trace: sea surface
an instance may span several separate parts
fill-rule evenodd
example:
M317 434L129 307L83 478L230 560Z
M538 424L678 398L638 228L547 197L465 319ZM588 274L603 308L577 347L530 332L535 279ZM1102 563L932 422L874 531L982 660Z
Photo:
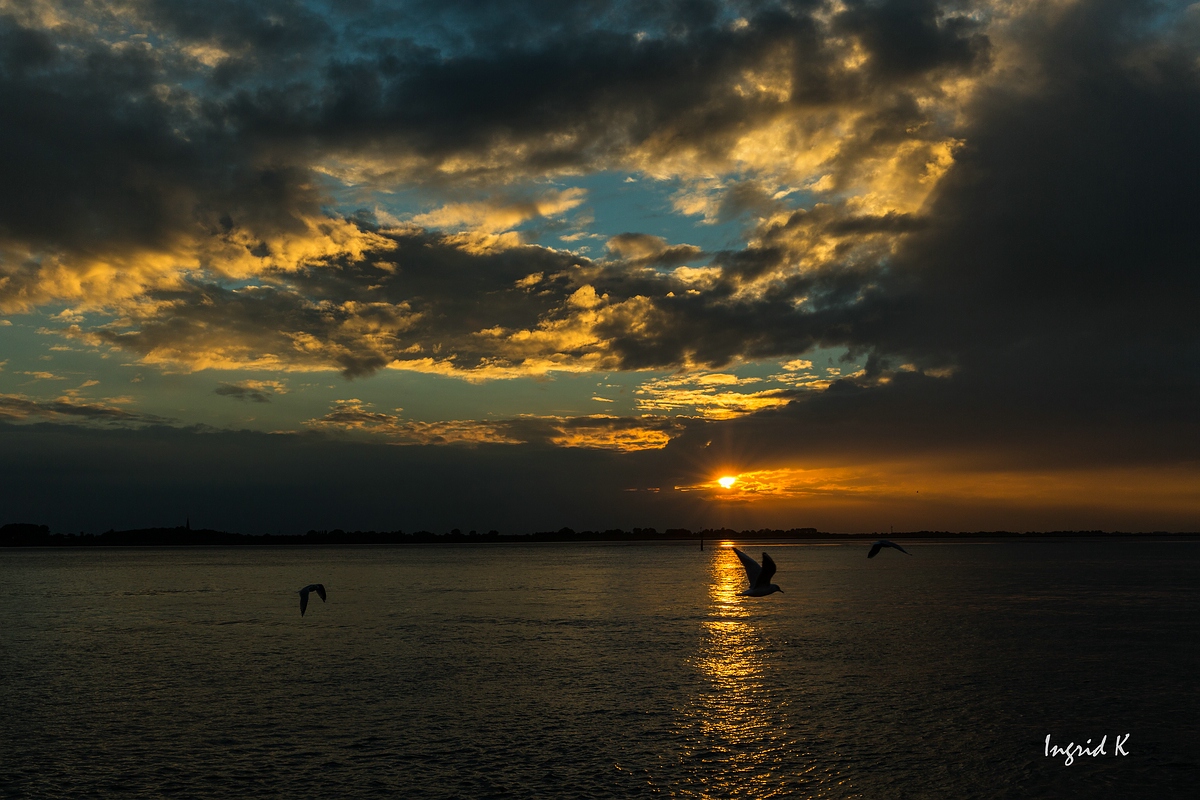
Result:
M6 726L0 746L0 797L353 798L1166 798L1191 796L1200 776L1200 541L1047 541L906 542L912 557L889 549L868 561L866 544L742 544L756 558L771 553L784 594L744 599L745 574L729 547L674 544L534 544L345 547L13 549L0 550L0 690ZM1046 757L1045 736L1055 747L1108 737L1103 756ZM302 619L296 590L312 581L328 587L328 603L314 595Z

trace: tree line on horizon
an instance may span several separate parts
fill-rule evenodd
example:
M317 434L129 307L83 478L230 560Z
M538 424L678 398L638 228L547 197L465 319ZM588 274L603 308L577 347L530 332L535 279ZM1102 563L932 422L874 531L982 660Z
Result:
M359 545L605 541L696 541L775 539L854 539L887 536L910 538L1061 536L1073 537L1173 535L1196 536L1200 533L1174 533L1163 531L1148 533L1091 530L1085 531L976 531L970 532L918 531L883 534L878 532L848 533L823 532L813 528L735 530L726 528L696 531L680 528L667 529L661 532L654 528L612 529L601 531L576 531L570 528L521 534L503 534L495 530L486 532L453 530L443 533L427 531L375 531L311 530L304 534L245 534L187 527L110 530L100 534L51 533L49 526L24 523L10 523L0 527L0 546L19 547L63 547L114 546Z

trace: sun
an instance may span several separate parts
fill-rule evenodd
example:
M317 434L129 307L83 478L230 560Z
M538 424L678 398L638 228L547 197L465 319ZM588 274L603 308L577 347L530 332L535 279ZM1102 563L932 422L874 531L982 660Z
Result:
M723 476L717 479L717 483L722 487L729 490L737 480L735 476Z

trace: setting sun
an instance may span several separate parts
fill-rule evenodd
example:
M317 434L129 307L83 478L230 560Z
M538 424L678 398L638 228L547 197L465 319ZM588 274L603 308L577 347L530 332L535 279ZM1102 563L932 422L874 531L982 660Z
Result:
M717 482L722 488L729 489L737 480L735 476L723 476L718 479Z

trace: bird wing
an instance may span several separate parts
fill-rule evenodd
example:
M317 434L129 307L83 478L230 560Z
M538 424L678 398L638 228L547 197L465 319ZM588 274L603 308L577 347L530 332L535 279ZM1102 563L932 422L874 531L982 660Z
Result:
M732 548L744 567L751 587L755 586L759 576L762 571L762 567L751 557L737 548Z
M309 592L307 587L299 591L300 599L300 606L301 614L303 617L308 604Z
M906 554L912 555L901 546L897 544L891 542L887 542L888 545Z
M874 543L869 552L867 556L869 558L874 558L879 552L884 544L883 542L879 541Z
M776 572L777 566L771 557L765 551L763 554L762 569L753 586L756 588L769 586L772 578Z
M315 584L314 588L324 603L327 597L325 587L321 584Z

